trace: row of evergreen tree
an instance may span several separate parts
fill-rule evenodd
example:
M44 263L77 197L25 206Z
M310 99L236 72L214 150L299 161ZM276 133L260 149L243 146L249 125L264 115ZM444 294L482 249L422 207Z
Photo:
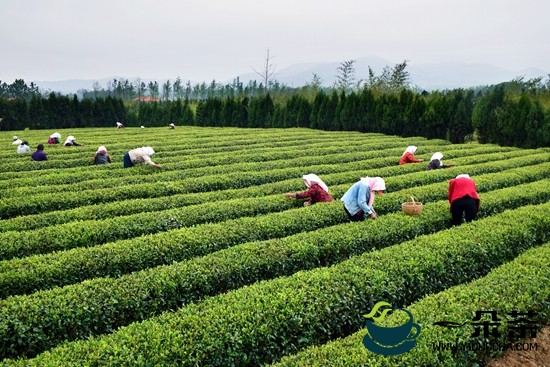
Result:
M116 121L123 121L126 117L126 107L121 99L109 97L92 100L88 99L80 100L76 96L70 97L51 92L47 98L43 98L39 94L35 94L28 100L18 98L6 99L0 98L0 130L45 129L114 126Z
M474 134L475 130L479 142L530 148L550 146L550 110L545 111L540 102L527 93L523 93L517 98L507 97L502 86L484 95L475 95L472 90L457 89L452 91L418 94L404 88L399 94L380 94L370 89L365 89L360 92L347 94L334 91L329 95L320 90L311 102L307 97L295 93L284 103L275 103L269 95L255 98L212 98L198 102L194 125L207 126L267 127L279 128L300 127L327 130L351 130L365 132L375 132L406 137L421 136L431 139L436 138L447 139L454 143L461 143L475 139Z
M545 111L539 100L532 98L531 93L524 92L517 96L511 97L506 94L504 86L500 85L479 98L473 111L472 118L472 124L478 134L479 143L497 143L501 145L514 146L526 148L545 147L550 146L550 110Z
M91 99L102 98L109 96L126 100L137 99L141 99L144 97L150 97L154 100L166 101L179 99L186 100L199 100L217 97L256 96L262 95L265 90L265 84L252 79L245 84L237 77L230 83L223 84L214 80L209 83L204 82L192 84L189 80L184 84L179 76L173 83L169 80L160 83L157 81L150 81L147 83L138 79L132 82L127 79L114 79L108 82L106 88L95 82L93 90L81 89L77 92L81 98L87 98ZM268 82L268 87L272 95L277 95L293 88L274 80ZM1 94L1 84L0 86L0 96Z
M230 83L223 84L213 80L209 83L203 82L192 85L190 79L186 83L178 76L174 82L167 80L163 82L153 81L146 82L138 78L133 81L123 78L115 78L107 82L106 87L101 86L98 81L94 81L93 90L81 89L77 92L79 99L93 99L111 97L126 100L154 100L158 101L187 100L202 100L213 98L257 97L263 95L268 91L272 97L277 98L281 95L291 94L300 89L310 89L316 91L321 89L328 90L332 88L322 87L323 83L320 77L314 73L311 82L300 88L290 87L273 78L274 66L270 64L268 51L264 73L257 72L264 82L251 80L245 85L238 76ZM377 75L369 66L369 78L356 80L355 75L355 60L346 60L336 69L337 73L333 88L346 93L364 88L375 88L383 92L395 92L405 88L409 88L410 76L407 70L407 60L397 64L392 68L386 66L382 71L381 75ZM48 92L43 92L34 84L27 86L23 79L17 79L11 84L0 81L0 98L13 98L30 100L33 95L40 94L47 96Z
M30 100L18 99L0 99L0 128L4 130L73 128L78 127L114 127L117 120L128 126L165 126L172 122L178 125L251 127L272 128L304 127L326 130L352 130L364 132L376 132L394 135L449 139L452 143L460 143L472 139L475 130L480 142L531 148L550 145L550 111L545 111L538 99L526 92L508 96L504 87L500 86L482 95L477 95L471 90L458 89L444 92L418 93L403 88L399 93L381 93L374 89L366 89L348 94L334 90L329 94L321 90L312 95L297 93L273 99L270 94L257 97L210 98L192 102L181 100L143 103L126 101L108 96L104 98L78 100L76 96L72 98L52 93L46 99L34 94Z
M94 82L93 90L81 89L76 92L79 99L94 99L107 97L120 98L126 101L135 99L140 100L148 97L152 100L163 101L180 100L201 100L215 97L222 98L227 97L246 96L250 97L264 95L266 88L264 84L252 79L245 84L237 77L230 83L223 84L213 80L209 83L204 82L192 84L189 80L184 84L179 77L172 83L169 79L160 84L157 80L146 83L139 78L132 82L125 78L114 79L108 82L106 87ZM10 84L0 81L0 98L9 99L24 99L28 101L35 95L48 96L50 92L42 90L32 82L28 86L23 79L17 79ZM276 96L296 89L274 80L268 80L268 88L271 94Z

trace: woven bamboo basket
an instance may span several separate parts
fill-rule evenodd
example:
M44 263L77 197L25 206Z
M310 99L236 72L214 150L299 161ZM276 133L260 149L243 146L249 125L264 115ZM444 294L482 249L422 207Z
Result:
M407 215L415 216L420 214L421 213L423 208L423 204L420 202L415 201L413 197L411 196L407 202L403 203L402 204L402 208L403 212Z

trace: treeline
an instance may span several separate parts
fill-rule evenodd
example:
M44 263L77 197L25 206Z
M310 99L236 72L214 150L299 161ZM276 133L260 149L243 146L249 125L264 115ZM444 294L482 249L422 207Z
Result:
M397 92L402 89L408 89L410 84L410 75L406 69L408 65L407 59L393 67L386 66L378 76L370 67L368 77L357 80L355 76L355 60L344 61L336 70L336 80L332 87L323 86L322 80L317 74L313 73L312 80L303 87L290 87L280 82L273 77L274 66L269 63L269 50L264 69L273 71L266 74L258 73L263 81L251 80L245 84L237 77L227 84L218 83L215 79L208 83L204 81L193 85L189 79L186 83L178 76L173 82L169 79L163 82L153 81L146 82L139 77L132 81L124 78L114 78L108 81L105 87L97 81L93 82L93 90L83 89L78 90L76 94L79 99L120 98L126 101L172 101L180 99L194 101L216 98L255 97L265 95L268 90L273 98L291 95L299 91L307 90L315 92L319 90L329 91L335 89L348 93L365 88L374 88L384 93ZM45 97L50 93L42 91L32 82L28 87L23 79L17 79L11 84L0 81L0 98L11 99L24 99L29 100L33 95L41 94Z
M311 101L306 97L296 93L283 103L275 103L269 94L263 97L234 99L227 98L223 99L213 98L203 101L199 101L196 110L195 125L202 126L271 127L276 128L299 127L327 130L354 130L364 132L377 132L394 135L407 136L421 136L448 139L454 142L463 142L465 137L473 132L471 117L475 95L472 91L454 90L446 93L416 94L408 90L403 90L398 94L378 94L368 88L360 92L353 92L349 94L333 92L328 94L320 90Z
M28 86L23 79L16 79L13 83L9 84L5 82L0 81L0 98L7 99L21 99L30 100L33 96L42 94L37 85L32 82Z
M82 89L77 92L81 98L87 98L91 99L102 98L109 96L126 100L141 99L144 97L149 97L154 100L167 101L180 99L185 100L202 100L215 97L223 98L228 97L247 96L249 97L263 95L266 88L263 83L252 80L245 84L237 77L230 83L222 84L213 79L210 83L204 82L192 84L188 81L184 83L181 78L177 77L175 81L166 80L165 82L151 81L146 83L139 78L133 81L123 78L110 80L104 88L96 82L92 90ZM274 80L268 82L268 88L273 96L293 90L291 88Z
M106 86L102 86L96 81L93 86L93 90L83 89L78 90L76 94L79 99L89 99L94 100L100 98L104 99L108 97L121 99L125 101L139 100L173 101L178 99L185 100L202 100L215 97L219 98L244 96L251 97L263 95L266 90L264 83L252 80L245 84L237 76L231 83L223 84L213 80L209 83L204 82L193 84L188 80L185 85L179 76L174 82L167 80L162 83L151 81L146 83L139 78L133 81L123 78L110 80ZM47 98L50 92L42 90L32 82L28 86L23 79L17 79L11 84L0 81L0 99L23 99L28 101L34 96L40 96ZM276 80L269 80L267 88L273 96L292 93L298 88L292 88L285 85Z
M114 126L116 121L122 121L126 119L127 109L121 99L109 97L104 98L79 100L76 96L70 97L51 92L47 99L37 94L32 95L29 100L17 98L6 99L0 98L0 130L45 129L92 127L99 127Z
M515 146L525 148L532 148L544 146L550 146L550 109L545 110L540 101L531 97L532 92L524 92L516 96L507 96L503 84L479 98L473 111L472 118L472 124L478 135L479 143L497 143L501 145Z
M493 143L528 148L550 146L550 108L545 111L540 101L526 92L516 95L506 96L504 85L484 94L475 94L473 90L456 89L450 91L418 94L406 89L390 94L378 93L376 89L365 89L347 94L333 90L331 94L318 91L312 99L298 93L283 101L266 96L253 98L212 98L198 102L195 117L195 125L206 126L269 127L277 128L302 127L325 130L351 130L403 136L423 136L430 139L447 139L456 144L476 139L483 143Z
M112 97L79 100L76 96L72 98L52 93L46 98L34 94L30 99L0 99L0 129L5 130L115 126L115 121L121 121L127 126L165 126L170 123L178 125L284 128L293 127L303 127L326 130L354 130L364 132L376 132L394 135L447 139L454 143L477 139L482 143L493 143L527 148L550 146L550 110L541 104L541 96L531 90L523 90L513 94L503 84L482 93L460 89L445 91L416 93L408 89L402 89L397 93L384 93L375 88L365 88L347 93L334 89L328 92L304 87L291 94L284 94L273 97L270 93L254 97L214 97L192 101L179 99L157 102L134 102Z

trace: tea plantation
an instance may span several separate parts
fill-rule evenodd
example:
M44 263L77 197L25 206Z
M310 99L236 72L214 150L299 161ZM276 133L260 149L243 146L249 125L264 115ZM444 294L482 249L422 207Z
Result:
M475 144L451 144L447 141L345 132L331 132L302 129L257 129L180 127L175 128L95 128L59 130L63 140L71 134L84 146L68 147L45 144L52 130L0 132L0 353L2 366L418 366L456 366L482 364L488 357L500 354L502 349L483 346L509 345L514 326L506 316L514 311L528 313L534 330L550 323L550 148L525 149ZM369 351L362 342L366 334L365 316L380 300L410 311L421 328L413 349L399 355L387 356ZM388 190L374 202L379 218L358 223L348 222L339 199L353 183L363 176L382 176ZM452 228L447 193L449 180L465 172L476 181L482 208L476 221ZM283 193L305 191L301 175L316 172L329 187L335 202L303 206L301 201L284 197ZM123 153L142 146L152 146L156 152L151 158L163 168L148 166L123 167ZM35 163L28 154L17 154L12 135L28 141L32 150L41 142L49 160ZM476 335L473 323L476 311L497 311L500 318L498 325ZM425 205L418 217L403 215L400 205L412 196ZM419 146L415 156L426 162L399 166L398 161L408 144ZM451 168L425 171L427 160L438 150ZM90 164L99 145L105 145L113 161L108 166ZM385 320L389 326L403 325L396 311ZM456 327L442 327L440 321L454 322ZM456 348L441 348L446 343Z

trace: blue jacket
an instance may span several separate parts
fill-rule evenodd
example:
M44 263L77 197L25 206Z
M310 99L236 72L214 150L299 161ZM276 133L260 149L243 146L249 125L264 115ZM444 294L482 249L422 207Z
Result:
M373 208L368 206L369 198L370 200L371 191L370 187L366 185L360 181L358 181L348 189L341 199L341 200L348 211L351 215L354 215L362 209L365 215L369 215L373 212Z
M44 151L40 150L36 150L33 154L32 152L31 158L35 161L46 161L47 159L46 153Z

